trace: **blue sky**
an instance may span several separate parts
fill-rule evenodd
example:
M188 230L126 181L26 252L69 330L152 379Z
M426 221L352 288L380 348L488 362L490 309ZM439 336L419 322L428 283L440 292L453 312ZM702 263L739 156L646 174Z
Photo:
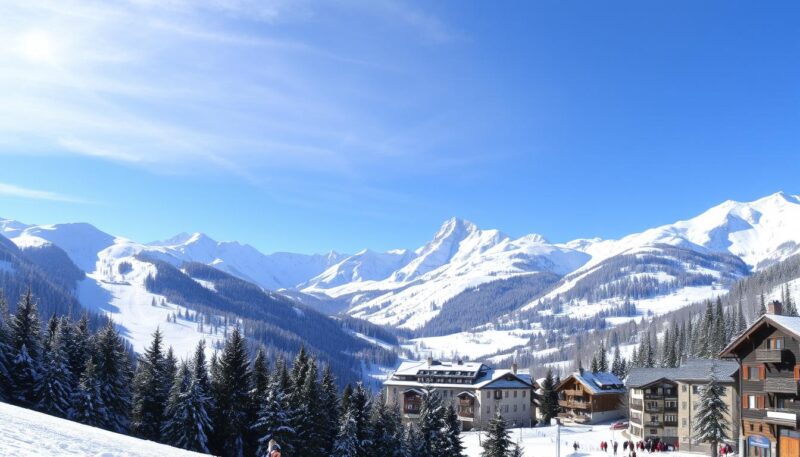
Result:
M428 240L445 218L459 216L515 236L537 231L554 242L589 236L614 237L694 215L726 199L750 200L781 190L800 194L800 65L796 2L759 4L733 1L609 2L545 1L479 2L177 0L86 1L72 0L9 0L0 9L0 216L36 223L88 221L109 232L144 241L167 238L180 231L203 231L218 239L246 241L265 251L319 252L415 247Z

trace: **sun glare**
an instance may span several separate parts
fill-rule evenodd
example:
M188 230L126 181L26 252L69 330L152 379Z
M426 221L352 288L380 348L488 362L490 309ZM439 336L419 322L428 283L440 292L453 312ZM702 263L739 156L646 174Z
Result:
M27 33L22 36L20 40L20 53L27 59L34 62L49 63L54 62L54 49L51 38L45 32L36 30Z

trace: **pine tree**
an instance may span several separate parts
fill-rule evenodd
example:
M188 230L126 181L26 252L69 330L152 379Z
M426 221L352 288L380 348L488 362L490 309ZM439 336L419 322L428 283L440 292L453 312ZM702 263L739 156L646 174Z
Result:
M253 430L257 433L259 445L257 455L263 457L269 454L268 444L273 439L279 443L287 455L294 451L290 447L294 440L295 432L290 422L286 394L277 376L272 379L264 401L258 413L257 419L253 426Z
M606 352L605 342L601 342L601 344L598 355L597 363L598 367L598 371L603 372L608 372L609 370L607 351Z
M244 338L237 326L226 341L219 359L219 379L215 379L216 393L215 403L220 421L214 424L215 429L220 436L222 448L215 451L225 456L241 457L245 451L245 434L249 427L248 418L250 379L249 360Z
M613 374L619 378L622 379L624 375L624 371L622 367L622 361L620 352L618 344L614 349L614 354L611 369L612 374Z
M760 295L760 307L758 313L758 317L767 313L767 310L765 300L765 296L763 292L763 290Z
M10 373L11 365L10 358L11 350L7 342L9 333L7 324L9 319L7 305L0 289L0 401L6 401L10 399L12 395L12 378Z
M426 457L424 449L424 441L418 428L415 424L410 424L406 428L404 436L404 449L406 457Z
M252 400L255 405L260 405L266 397L267 392L269 388L269 372L268 363L266 360L266 354L263 346L259 348L259 349L253 362L252 371Z
M524 453L524 448L523 448L518 444L520 443L515 443L512 448L509 454L510 457L523 457Z
M89 329L88 317L85 313L75 325L67 318L62 318L61 331L68 357L70 370L75 377L76 388L84 369L88 358L91 353L92 339ZM67 325L62 321L67 319Z
M592 373L596 373L600 370L599 369L598 363L596 355L593 355L591 361L590 368Z
M423 438L425 454L434 457L443 457L447 446L443 432L443 428L445 416L445 410L441 398L438 393L426 389L423 393L419 421L419 428Z
M131 395L130 386L132 378L132 370L124 341L111 320L98 333L96 337L95 350L97 363L96 368L96 374L101 386L101 393L103 402L107 409L109 422L101 427L119 433L125 433L129 429L130 423Z
M396 406L394 408L387 406L382 392L373 403L371 417L371 428L374 439L374 444L370 452L372 457L405 457L403 451L403 430L399 410ZM452 454L456 456L461 454Z
M655 351L652 344L652 336L648 333L645 339L643 353L641 357L641 361L644 367L649 368L655 368Z
M698 347L698 355L703 358L711 358L714 346L714 320L712 304L711 300L706 300L706 309L704 317L697 329Z
M208 453L209 435L213 430L213 425L207 411L210 399L197 377L196 370L190 370L186 364L182 364L171 389L165 413L166 419L162 429L162 434L168 444L192 451Z
M712 451L712 457L717 457L718 444L729 438L728 432L730 427L725 416L728 412L728 407L722 398L724 395L724 388L718 382L716 372L716 366L712 364L709 383L702 389L700 398L697 404L697 413L694 425L694 435L697 440L701 442L709 443Z
M725 318L721 298L718 297L716 301L715 321L713 327L714 343L712 347L712 350L709 354L709 358L715 359L719 358L719 354L727 344Z
M45 413L64 418L68 417L73 393L73 385L72 374L69 370L66 353L60 338L60 332L57 328L48 330L53 332L54 337L49 339L48 345L51 347L45 356L45 361L42 367L42 376L37 386L36 397L38 401L36 408Z
M445 408L444 427L444 431L446 446L442 455L449 457L462 457L464 453L465 449L461 440L461 425L454 407L451 405Z
M102 399L100 383L96 376L95 366L93 361L90 357L86 362L78 387L74 392L71 403L72 407L69 413L69 419L88 425L97 427L108 422L107 411Z
M686 342L685 352L684 354L685 358L690 358L696 356L695 341L695 336L691 316L686 324L686 329L684 338Z
M487 436L482 445L483 448L482 457L508 457L508 454L512 447L512 443L510 439L506 423L498 411L495 416L490 421L487 430Z
M742 299L740 298L737 305L736 322L734 326L734 338L740 335L747 329L747 321L745 315L744 315Z
M41 363L42 349L41 326L36 304L29 288L18 304L16 312L9 322L9 339L8 343L10 348L11 364L10 372L13 384L12 397L17 404L28 407L36 404L36 387L41 375Z
M338 432L338 427L340 416L340 408L337 387L330 365L326 365L323 374L321 382L321 390L319 406L322 415L319 426L324 454L329 455L333 450Z
M163 336L158 328L153 335L153 340L151 344L140 357L133 381L132 418L131 428L134 435L154 441L160 441L163 418L164 406L167 400L167 392L164 387L168 385L166 361L163 351Z
M355 416L356 412L351 409L347 409L344 413L337 438L333 455L337 457L361 457L366 456L360 445L360 441L358 435L358 428Z
M546 376L542 384L542 395L540 399L540 407L543 420L545 424L549 424L552 418L557 416L559 407L558 402L558 395L555 389L555 383L554 383L552 370L548 369Z
M791 293L788 283L785 288L784 301L784 314L790 316L798 316L798 312L794 302L791 297Z

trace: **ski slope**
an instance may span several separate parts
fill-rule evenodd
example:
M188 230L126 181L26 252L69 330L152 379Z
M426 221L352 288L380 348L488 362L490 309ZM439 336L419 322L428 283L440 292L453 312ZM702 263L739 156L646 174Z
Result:
M204 455L111 432L3 403L0 403L0 456L29 457L56 456L64 457L77 456L112 457L187 457Z

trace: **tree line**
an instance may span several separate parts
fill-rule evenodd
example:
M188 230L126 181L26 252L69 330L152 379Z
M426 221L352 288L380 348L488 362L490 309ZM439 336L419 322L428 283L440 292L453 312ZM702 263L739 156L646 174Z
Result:
M85 317L75 322L69 317L53 317L43 326L33 295L29 292L22 296L13 315L0 298L0 400L92 426L194 451L225 456L266 456L271 439L279 442L286 456L325 457L456 457L463 455L459 422L453 406L445 403L436 391L425 390L418 423L403 426L398 405L388 405L382 395L375 396L360 383L348 385L340 393L330 366L320 367L315 358L302 347L290 364L281 357L269 361L263 347L252 351L239 328L233 328L222 348L207 360L205 342L200 341L190 360L179 360L165 344L161 332L157 329L149 346L135 359L112 321L93 333Z

